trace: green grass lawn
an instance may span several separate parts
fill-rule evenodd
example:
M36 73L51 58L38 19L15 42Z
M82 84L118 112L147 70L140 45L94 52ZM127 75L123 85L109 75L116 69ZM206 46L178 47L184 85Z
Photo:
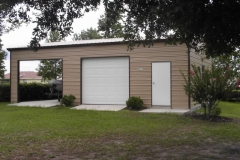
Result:
M68 108L57 107L49 108L19 107L9 106L5 103L0 103L0 159L75 159L79 158L84 159L136 159L140 158L145 159L213 159L224 159L228 158L237 159L240 155L240 116L240 107L239 103L234 103L222 102L220 105L222 109L222 115L236 118L233 122L221 123L210 122L187 118L181 115L171 114L160 114L142 113L124 110L119 112L101 111L72 110Z
M222 112L221 115L222 116L234 118L240 118L240 103L238 102L221 102L219 103L219 107L220 107Z
M238 102L225 102L223 101L219 103L217 107L221 108L221 112L220 116L222 116L232 118L236 118L240 119L240 103ZM196 111L199 113L203 113L205 111L202 109Z

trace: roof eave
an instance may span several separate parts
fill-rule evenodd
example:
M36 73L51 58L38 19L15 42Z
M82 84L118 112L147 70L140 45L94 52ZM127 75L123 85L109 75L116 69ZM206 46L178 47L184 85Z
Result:
M93 43L77 44L71 44L61 45L45 46L40 46L40 49L44 49L57 48L75 47L84 46L93 46L108 45L124 44L126 44L129 42L127 41L119 41L115 42L107 42L97 43ZM17 47L15 48L7 48L8 51L21 50L31 49L28 47ZM157 39L159 40L154 40L154 42L166 42L166 39ZM140 43L142 41L136 41L136 43Z
M86 46L91 46L104 45L119 44L124 43L122 42L109 42L105 43L97 43L81 44L73 44L63 45L47 46L41 46L38 48L42 49L57 48L62 48L71 47ZM7 48L8 51L18 50L22 50L31 49L28 47L19 47L17 48Z

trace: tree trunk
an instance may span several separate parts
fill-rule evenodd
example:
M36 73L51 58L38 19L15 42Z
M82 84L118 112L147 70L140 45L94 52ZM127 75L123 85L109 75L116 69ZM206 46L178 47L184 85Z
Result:
M208 113L207 118L210 118L211 110L212 104L211 100L208 105Z
M202 107L204 108L204 112L205 118L207 114L206 111L206 105L202 104Z
M210 118L210 112L211 108L210 110L210 105L208 105L208 111L207 118Z

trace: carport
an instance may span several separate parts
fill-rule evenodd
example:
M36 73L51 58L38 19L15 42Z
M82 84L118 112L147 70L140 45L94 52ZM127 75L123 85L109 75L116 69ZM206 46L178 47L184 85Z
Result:
M19 92L18 81L19 61L50 59L62 59L63 91L63 95L73 94L76 98L75 105L98 105L102 106L107 105L114 107L116 105L125 105L127 99L131 96L140 96L144 102L144 106L149 108L153 106L164 106L171 109L189 109L191 104L189 97L185 93L183 88L184 80L179 70L187 72L190 64L190 59L187 48L185 44L171 45L165 45L165 40L158 40L151 48L137 47L132 51L127 51L127 44L120 38L115 38L111 39L90 40L67 42L56 42L43 44L36 53L25 47L7 48L10 52L11 90L11 102L15 103L19 102Z

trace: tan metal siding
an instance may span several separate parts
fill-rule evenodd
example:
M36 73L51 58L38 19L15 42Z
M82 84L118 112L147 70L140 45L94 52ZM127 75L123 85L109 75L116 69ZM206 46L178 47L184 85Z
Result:
M201 55L194 52L194 50L191 50L190 53L190 63L191 67L193 65L199 66L202 71L202 65L206 66L205 67L205 69L209 68L210 70L212 63L212 59L210 58L211 59L206 59L205 55L203 54ZM191 107L195 106L196 104L191 98ZM191 68L192 70L192 67Z
M212 61L211 59L207 59L206 60L205 55L201 55L196 53L192 50L190 52L190 63L191 65L194 64L197 66L202 67L200 66L205 65L206 68L211 68Z
M70 47L63 48L41 49L36 53L29 50L16 50L12 51L12 66L11 70L12 82L11 93L12 102L17 102L17 95L16 91L17 87L17 60L29 60L52 59L56 59L60 58L63 59L63 94L65 95L72 94L76 96L76 104L81 104L81 85L81 59L84 58L97 57L128 56L130 61L130 96L140 96L144 101L145 107L151 107L151 90L152 84L151 80L152 68L151 69L152 62L170 61L172 66L172 108L188 108L188 98L185 94L183 87L184 81L181 75L180 70L187 71L188 67L188 58L186 45L181 45L173 46L167 45L163 42L156 42L152 48L137 47L132 51L127 51L127 47L125 44L88 46ZM143 70L139 72L138 68L143 68Z

